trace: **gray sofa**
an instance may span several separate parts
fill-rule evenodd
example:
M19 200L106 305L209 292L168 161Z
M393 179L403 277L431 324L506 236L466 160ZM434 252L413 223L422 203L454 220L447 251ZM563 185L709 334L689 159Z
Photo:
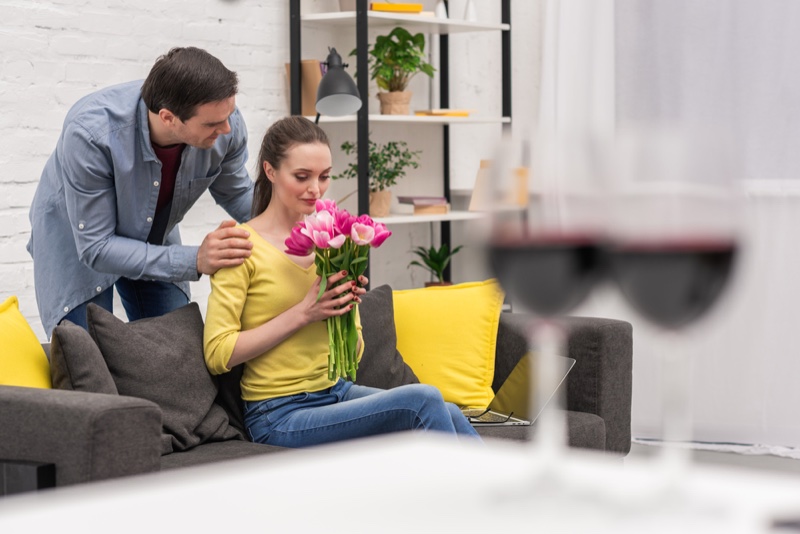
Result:
M250 442L242 431L238 381L240 368L214 379L217 393L214 403L223 408L235 433L226 435L225 439L210 439L179 451L164 453L164 410L155 402L127 395L79 391L0 386L0 461L49 463L55 465L56 487L267 453L292 454L284 449ZM632 369L632 332L630 323L609 319L572 317L567 320L569 335L568 355L578 361L568 377L566 397L568 440L571 446L595 449L622 456L629 452ZM526 350L524 338L518 333L529 318L517 314L503 313L498 334L494 390L498 388ZM493 427L479 429L485 438L528 439L530 430L523 427ZM364 375L386 373L374 367ZM369 344L365 322L365 341Z

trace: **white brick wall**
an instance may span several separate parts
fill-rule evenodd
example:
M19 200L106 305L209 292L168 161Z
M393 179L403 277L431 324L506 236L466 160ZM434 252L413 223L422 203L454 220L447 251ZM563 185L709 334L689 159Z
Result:
M115 0L40 0L32 1L0 1L0 119L5 146L0 156L0 275L0 301L17 294L23 312L42 339L44 335L35 302L31 260L25 248L29 235L28 209L43 166L58 137L64 116L74 100L99 87L145 77L155 59L173 46L193 45L209 50L240 75L240 95L238 102L247 121L253 153L268 123L287 112L284 91L283 64L288 58L288 9L285 2L204 0L142 1L133 3ZM196 243L225 216L206 195L184 224L184 241ZM196 296L199 302L205 301L201 283Z
M0 303L12 294L19 297L21 309L42 340L44 336L36 307L31 262L25 247L29 236L28 209L42 169L58 137L65 113L78 98L102 86L145 77L155 59L173 46L197 46L208 50L240 75L240 95L236 98L249 128L251 159L256 156L261 136L270 123L288 112L283 63L288 62L288 2L275 0L186 0L129 2L120 0L0 0L0 127L4 135L4 148L0 157ZM226 216L206 194L181 226L186 243L197 243ZM537 52L530 50L531 32L518 32L514 39L515 77L520 68L526 73L538 63ZM421 280L414 280L404 261L397 261L392 268L374 269L395 285L409 287L421 285ZM530 27L538 27L538 2L514 0L515 20L531 19ZM427 243L429 229L397 228L398 243ZM322 11L338 9L335 0L304 0L303 11ZM193 285L193 297L204 310L208 289L207 279ZM497 2L479 0L476 7L487 16L496 17ZM515 112L531 111L530 94L518 105L515 97ZM461 14L460 2L454 0L452 14ZM343 193L351 190L351 185L335 184ZM487 58L498 57L499 50L485 52ZM433 9L434 0L426 1L426 9Z

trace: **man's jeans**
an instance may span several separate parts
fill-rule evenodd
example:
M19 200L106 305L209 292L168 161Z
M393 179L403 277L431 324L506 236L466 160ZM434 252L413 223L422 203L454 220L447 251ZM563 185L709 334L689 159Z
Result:
M305 393L253 402L245 402L245 421L252 440L259 443L296 448L322 444L343 440L414 429L438 431L478 440L479 436L457 406L444 401L438 389L430 385L413 384L385 390L362 386L340 379L333 387L317 392Z
M188 297L175 285L167 282L138 280L132 280L125 278L120 278L115 285L130 322L138 319L163 315L189 303ZM89 303L93 303L113 313L113 286L109 288L90 300L72 309L63 319L67 319L76 324L88 329L86 313L86 308Z

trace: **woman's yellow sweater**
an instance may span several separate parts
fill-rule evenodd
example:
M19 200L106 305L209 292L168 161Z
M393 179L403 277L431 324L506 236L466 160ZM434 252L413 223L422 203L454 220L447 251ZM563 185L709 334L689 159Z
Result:
M211 277L211 293L208 300L204 336L205 360L212 375L228 372L227 366L240 332L254 328L274 318L303 300L317 277L315 264L303 269L289 256L261 237L248 225L242 223L241 227L250 232L250 240L253 244L251 256L240 266L221 269ZM336 382L327 378L329 348L326 321L319 321L305 326L268 351L246 362L241 383L242 398L247 401L256 401L270 398L317 391L330 387ZM356 325L361 340L361 323L357 314Z

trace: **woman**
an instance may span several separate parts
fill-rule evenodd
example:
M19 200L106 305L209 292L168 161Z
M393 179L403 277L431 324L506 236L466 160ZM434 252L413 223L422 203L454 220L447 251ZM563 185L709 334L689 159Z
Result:
M328 380L327 368L329 348L325 319L348 312L366 291L356 284L335 286L347 275L343 271L330 276L321 299L316 299L322 282L316 274L313 254L301 258L284 252L293 225L315 211L316 200L323 197L329 185L332 159L327 136L318 126L303 117L293 116L278 121L267 130L261 145L253 206L253 218L241 227L249 232L253 254L240 266L219 270L211 279L212 292L209 298L205 331L205 356L208 369L215 374L225 373L240 363L245 363L241 385L245 408L245 423L253 441L287 447L303 447L403 430L425 429L478 439L477 433L455 405L445 402L437 388L419 383L386 391L354 384L342 379ZM359 319L359 359L363 351ZM368 281L362 276L359 281L362 286Z

